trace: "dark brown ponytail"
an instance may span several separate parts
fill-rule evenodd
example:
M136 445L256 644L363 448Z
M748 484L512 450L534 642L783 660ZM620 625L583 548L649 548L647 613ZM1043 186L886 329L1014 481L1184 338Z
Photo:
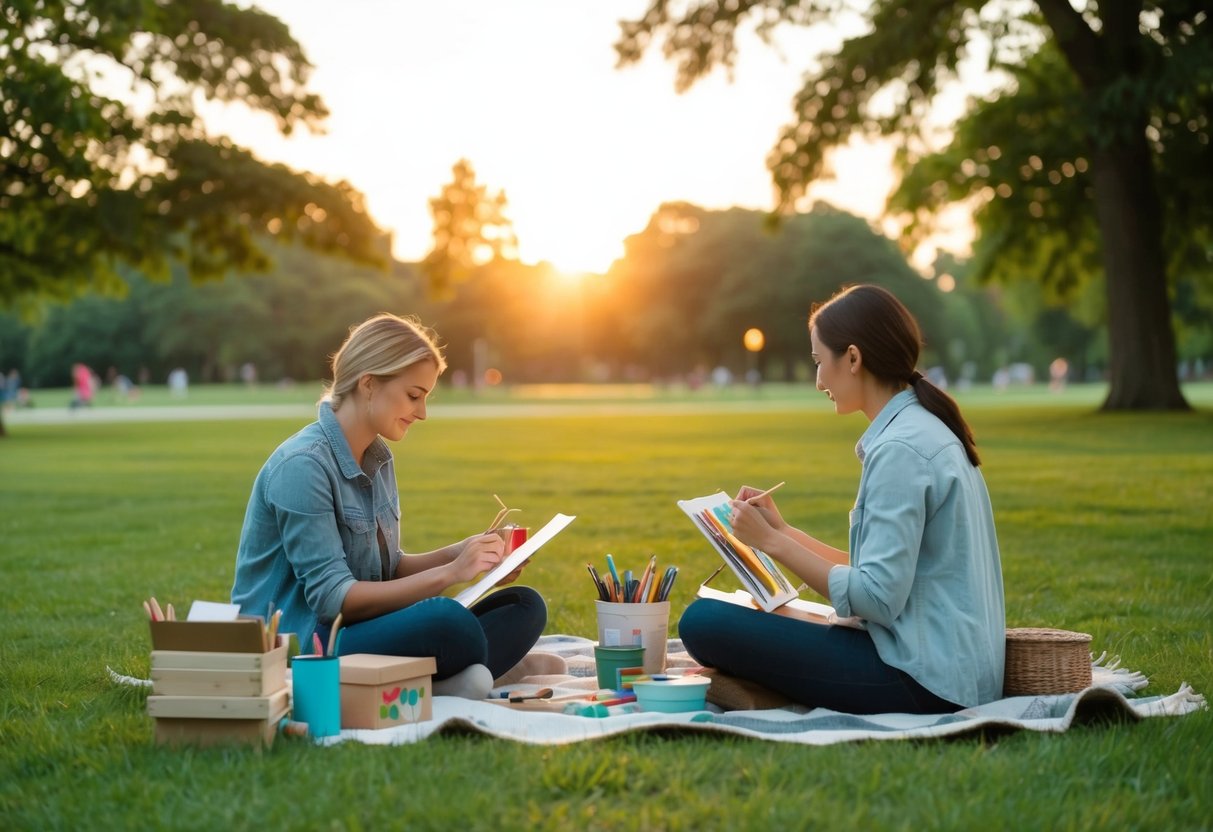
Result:
M896 389L906 384L912 387L920 403L943 422L960 440L971 463L979 467L980 462L972 432L955 401L945 392L925 378L916 368L922 341L918 324L907 308L889 291L875 285L857 285L841 290L825 303L815 305L808 320L810 329L816 327L818 339L839 357L853 344L862 352L864 368L883 383Z

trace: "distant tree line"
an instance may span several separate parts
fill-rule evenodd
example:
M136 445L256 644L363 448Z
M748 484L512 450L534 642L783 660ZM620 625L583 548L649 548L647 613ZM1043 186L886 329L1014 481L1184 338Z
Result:
M900 296L921 321L926 342L922 367L940 366L951 380L965 375L986 381L998 367L1026 361L1042 376L1053 357L1065 356L1078 377L1099 376L1106 360L1106 340L1082 312L1047 303L1040 288L1027 283L1005 288L976 285L960 263L943 259L926 278L913 269L899 249L862 219L826 206L786 219L772 232L764 212L739 209L711 211L681 202L660 207L644 230L626 240L625 255L604 275L564 276L546 264L528 265L499 257L476 267L445 298L433 298L420 264L398 263L383 269L318 255L303 248L265 246L275 261L270 272L196 283L180 271L166 281L152 281L135 272L124 272L125 296L86 293L66 302L49 302L37 322L0 313L0 372L17 367L29 387L67 386L72 363L83 362L104 378L110 372L160 385L174 367L184 367L196 381L236 380L241 366L252 362L261 381L322 378L329 358L352 325L381 310L414 315L436 329L446 345L451 370L470 382L491 366L508 382L670 380L724 366L738 376L753 367L772 380L809 378L807 322L810 307L847 283L869 282L884 285ZM1195 358L1210 356L1213 326L1190 328ZM747 354L741 338L752 327L765 333L765 347L755 355Z

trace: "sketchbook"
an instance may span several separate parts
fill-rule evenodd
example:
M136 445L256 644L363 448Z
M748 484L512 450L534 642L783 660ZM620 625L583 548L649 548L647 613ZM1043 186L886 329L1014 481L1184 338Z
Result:
M480 579L457 594L454 599L468 608L489 591L503 578L515 570L532 556L546 543L573 521L576 517L558 513L542 528L500 562L497 566L483 575Z
M722 557L760 609L770 612L798 597L798 592L771 558L760 550L748 546L732 535L730 497L722 491L712 495L681 501L677 503Z

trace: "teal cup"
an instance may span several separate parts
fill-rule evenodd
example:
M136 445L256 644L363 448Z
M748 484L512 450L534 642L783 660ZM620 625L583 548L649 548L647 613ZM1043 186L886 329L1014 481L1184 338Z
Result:
M316 738L332 736L340 734L340 665L338 656L297 655L291 664L293 707L293 721L307 723L309 736Z
M643 646L609 647L598 645L595 649L595 658L598 684L600 688L619 689L619 673L620 669L643 667L645 649Z

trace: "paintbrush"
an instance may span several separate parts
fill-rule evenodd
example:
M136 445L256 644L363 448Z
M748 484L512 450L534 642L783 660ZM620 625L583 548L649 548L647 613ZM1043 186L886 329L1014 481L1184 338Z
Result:
M756 500L766 496L770 494L787 483L784 481L781 482L760 493L747 498L745 502L752 504Z
M329 637L326 655L331 656L335 655L335 648L337 639L338 631L341 626L343 614L338 613L334 620Z

